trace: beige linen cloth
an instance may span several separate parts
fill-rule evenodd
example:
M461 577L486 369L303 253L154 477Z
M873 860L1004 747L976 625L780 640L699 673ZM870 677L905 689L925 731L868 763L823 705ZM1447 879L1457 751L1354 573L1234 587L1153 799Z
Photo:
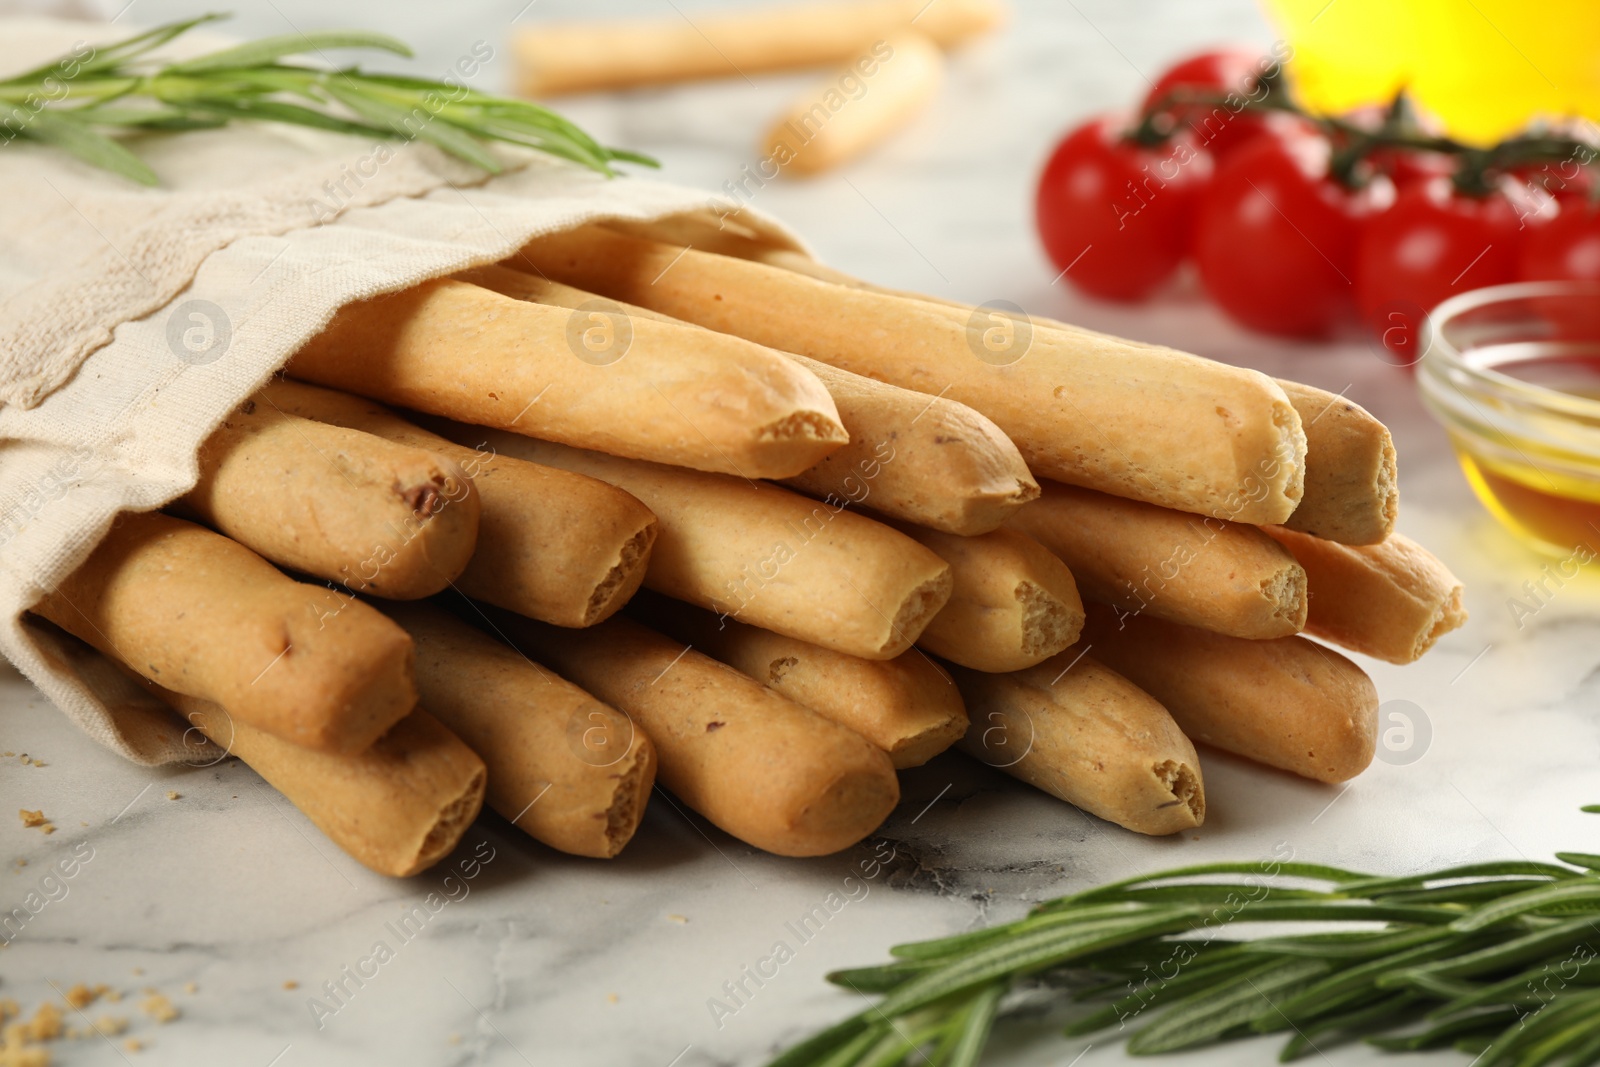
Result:
M205 758L205 743L177 717L157 711L106 662L23 613L90 553L119 511L155 509L183 494L196 482L196 448L228 412L251 394L346 303L503 258L530 238L600 218L648 220L674 215L714 217L733 206L709 194L632 177L613 180L535 153L503 152L509 172L491 178L424 145L383 144L295 128L241 126L212 131L142 137L132 145L162 178L161 188L147 189L20 138L0 145L0 651L91 737L132 760L150 764ZM66 53L79 42L117 39L131 31L81 23L0 19L0 78ZM800 247L782 228L746 211L739 220L776 246Z

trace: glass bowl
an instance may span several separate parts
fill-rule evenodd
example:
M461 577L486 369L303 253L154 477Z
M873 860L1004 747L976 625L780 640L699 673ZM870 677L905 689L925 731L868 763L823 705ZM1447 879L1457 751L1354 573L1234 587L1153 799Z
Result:
M1426 406L1447 430L1467 478L1483 505L1523 540L1544 553L1586 562L1600 554L1600 282L1531 282L1480 289L1448 299L1434 310L1417 380Z

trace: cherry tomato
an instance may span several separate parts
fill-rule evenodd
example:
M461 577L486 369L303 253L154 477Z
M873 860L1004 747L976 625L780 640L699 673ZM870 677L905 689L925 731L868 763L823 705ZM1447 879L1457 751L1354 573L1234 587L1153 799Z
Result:
M1286 139L1261 138L1241 148L1217 173L1203 198L1196 227L1195 255L1202 284L1215 302L1235 320L1254 330L1290 336L1313 336L1327 333L1350 310L1355 242L1360 219L1393 190L1384 178L1359 191L1350 191L1327 177L1330 148L1325 140L1303 136Z
M1081 290L1105 299L1132 300L1144 297L1172 276L1187 253L1198 191L1209 181L1212 167L1209 157L1186 136L1176 136L1163 144L1147 147L1123 137L1124 122L1105 115L1073 130L1059 143L1043 170L1036 196L1036 223L1045 249L1056 266Z
M1187 127L1199 142L1220 161L1251 140L1267 132L1282 134L1305 128L1305 124L1287 113L1240 110L1245 99L1261 100L1267 94L1257 86L1259 77L1277 61L1239 48L1198 53L1163 72L1141 105L1146 113L1164 104L1181 129ZM1231 102L1220 105L1168 103L1169 95L1180 88L1234 95Z
M1434 180L1401 191L1391 208L1367 221L1357 249L1355 270L1357 298L1362 319L1383 341L1385 347L1411 363L1419 356L1425 340L1426 315L1444 299L1459 292L1514 280L1524 233L1517 209L1503 192L1480 197L1464 196L1453 191L1448 181Z
M1550 222L1529 232L1521 252L1519 277L1528 280L1570 279L1575 280L1600 280L1600 208L1590 203L1569 201L1564 203L1558 216Z

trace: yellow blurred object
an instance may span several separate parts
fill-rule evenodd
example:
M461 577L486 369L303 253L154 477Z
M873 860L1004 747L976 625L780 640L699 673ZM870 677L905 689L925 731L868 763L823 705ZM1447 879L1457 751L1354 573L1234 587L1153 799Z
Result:
M1405 86L1423 109L1441 120L1451 135L1475 143L1494 142L1523 128L1532 119L1600 118L1600 0L1544 0L1543 4L1514 0L1263 0L1269 14L1294 50L1288 67L1301 101L1314 112L1337 113L1387 101Z

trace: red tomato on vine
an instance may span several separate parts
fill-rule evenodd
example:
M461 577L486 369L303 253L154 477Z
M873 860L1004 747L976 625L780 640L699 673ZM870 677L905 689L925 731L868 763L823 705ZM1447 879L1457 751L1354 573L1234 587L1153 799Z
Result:
M1187 253L1198 194L1211 178L1211 159L1183 134L1153 146L1143 145L1125 135L1125 125L1115 117L1103 116L1072 130L1055 148L1040 177L1036 195L1036 223L1043 245L1054 263L1075 286L1093 295L1113 300L1135 300L1147 295L1172 276Z

